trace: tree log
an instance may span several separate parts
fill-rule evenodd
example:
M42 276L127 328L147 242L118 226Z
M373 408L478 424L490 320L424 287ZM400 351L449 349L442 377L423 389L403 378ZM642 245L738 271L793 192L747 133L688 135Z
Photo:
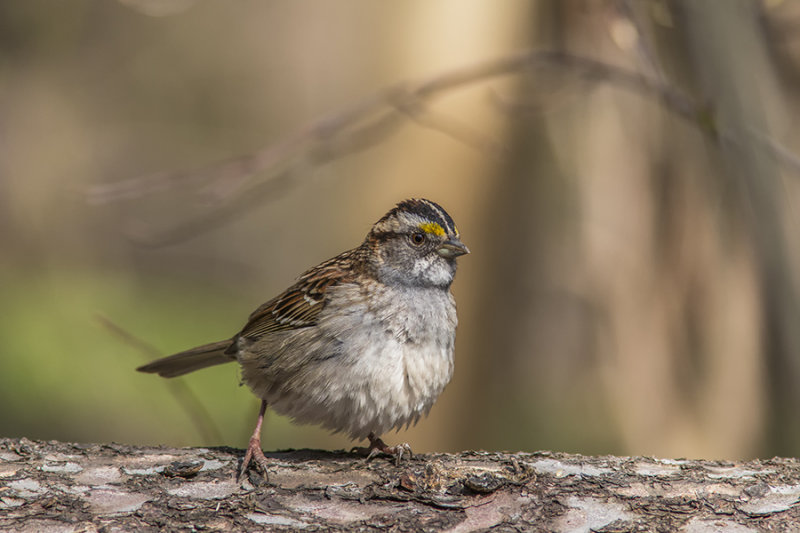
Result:
M659 531L711 532L800 531L800 461L780 458L742 462L704 461L605 456L595 457L546 452L526 453L475 452L415 455L398 465L382 457L369 461L345 451L294 450L266 453L270 463L269 481L254 471L239 484L235 476L244 452L229 448L177 448L31 441L24 439L0 439L0 531L58 532L196 530L219 531L301 530L394 531L543 531L576 532Z

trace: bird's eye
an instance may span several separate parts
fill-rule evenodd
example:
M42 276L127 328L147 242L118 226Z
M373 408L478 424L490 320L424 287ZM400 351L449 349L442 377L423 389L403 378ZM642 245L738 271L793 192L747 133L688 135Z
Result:
M424 234L419 232L415 232L410 235L410 239L411 243L417 246L418 246L422 245L425 241L426 239Z

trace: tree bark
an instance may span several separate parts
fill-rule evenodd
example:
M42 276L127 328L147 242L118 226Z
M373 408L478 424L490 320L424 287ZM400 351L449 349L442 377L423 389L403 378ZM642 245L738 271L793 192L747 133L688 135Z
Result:
M459 454L419 454L397 466L386 458L368 461L347 452L296 450L267 453L271 463L268 482L257 472L237 484L235 476L243 451L229 448L176 448L30 441L26 439L0 439L0 531L179 531L186 530L235 531L283 530L434 531L526 530L570 532L657 531L713 532L800 531L800 463L794 458L744 462L699 461L610 456L594 457L545 452L525 453L464 452Z

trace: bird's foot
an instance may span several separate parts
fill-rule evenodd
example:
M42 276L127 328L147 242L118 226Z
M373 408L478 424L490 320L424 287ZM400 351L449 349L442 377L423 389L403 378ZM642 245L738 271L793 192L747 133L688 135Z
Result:
M267 471L268 461L261 448L260 438L251 438L248 445L237 480L237 481L241 481L247 470L251 462L254 462L263 472L266 480L268 481L269 477Z
M366 456L366 462L381 454L389 455L394 457L396 465L399 466L404 454L413 457L412 451L408 443L403 443L393 446L389 446L383 442L380 438L371 433L368 437L370 444L368 447L355 447L352 451Z
M267 468L268 462L261 447L261 429L267 406L266 400L262 400L255 429L250 439L246 453L243 459L241 469L237 476L237 482L240 482L247 470L250 463L254 460L257 466L263 471L265 479L268 483L269 479Z

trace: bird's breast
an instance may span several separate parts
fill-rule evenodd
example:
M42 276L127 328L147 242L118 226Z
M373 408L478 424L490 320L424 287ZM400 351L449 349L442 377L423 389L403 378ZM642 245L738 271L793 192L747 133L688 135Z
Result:
M316 325L283 335L282 339L261 347L270 353L261 357L261 373L243 363L243 376L256 394L265 399L279 412L293 417L300 422L317 423L335 431L344 431L354 437L364 437L370 432L381 434L393 428L415 422L429 410L452 376L456 318L455 303L448 290L436 289L394 289L380 285L370 287L348 284L333 287Z

